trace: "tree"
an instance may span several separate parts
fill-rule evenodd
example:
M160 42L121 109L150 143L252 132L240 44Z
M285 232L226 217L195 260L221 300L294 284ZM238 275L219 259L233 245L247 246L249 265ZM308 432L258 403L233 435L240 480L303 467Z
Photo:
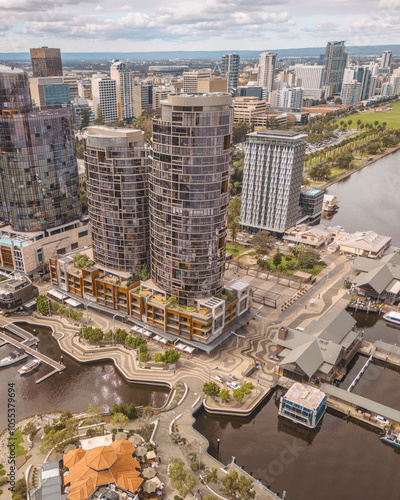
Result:
M298 264L300 268L309 269L313 269L317 263L318 262L318 258L315 252L311 249L308 249L303 252L301 252L298 258Z
M225 403L229 402L230 400L230 391L227 389L222 389L219 394L220 399Z
M82 130L89 126L90 122L91 111L90 107L86 106L82 108L81 107L80 118L81 122L80 125L80 129Z
M223 493L228 496L233 500L234 499L248 500L255 497L255 493L253 489L253 481L247 478L243 475L239 475L236 471L233 471L228 474L223 476L221 480L223 487Z
M144 131L144 136L146 140L150 140L152 136L153 124L152 122L154 117L157 113L155 110L145 110L141 116L135 121L135 127L140 130Z
M123 426L127 424L129 421L128 417L123 413L115 413L111 418L111 422L113 425L117 425L119 428L123 428Z
M215 397L219 395L220 393L220 388L216 382L212 381L211 381L203 384L203 393L208 396Z
M237 197L230 200L228 214L228 228L231 232L232 239L236 247L236 240L237 234L240 228L241 199Z
M94 265L94 262L86 255L79 252L76 252L73 257L74 265L76 268L81 269L85 267L90 267Z
M343 168L346 169L350 167L351 163L354 159L350 152L344 151L337 156L336 160L336 164L339 168Z
M279 251L279 248L278 250L275 254L273 258L273 263L275 267L277 267L282 263L282 259L283 259L282 255Z
M104 411L104 406L99 405L99 406L94 405L96 404L89 403L87 411L87 414L92 422L95 423L100 423L102 419L102 414Z
M237 144L245 141L246 139L246 134L249 133L250 129L250 125L248 122L240 121L233 124L232 140L233 144Z
M241 387L239 387L233 391L233 395L234 399L238 402L241 402L243 399L245 395Z
M100 103L97 108L96 117L96 119L92 122L96 125L104 125L105 121L101 110Z
M254 235L254 236L252 240L252 244L258 253L260 253L267 254L273 247L275 242L275 238L271 236L269 232L267 231L261 231Z
M48 263L44 262L46 261L41 261L40 264L39 264L42 269L43 275L46 275L48 273L49 267Z
M37 428L35 424L31 421L29 421L27 425L22 429L22 434L33 436L36 434L38 429Z
M12 497L13 500L26 500L27 496L27 485L25 479L26 478L21 478L15 483L14 490Z
M142 281L146 281L150 278L151 274L151 272L150 268L147 263L144 263L136 267L136 274L139 280Z
M171 481L173 487L177 489L182 496L186 496L187 493L193 488L196 483L194 479L190 474L186 472L183 466L183 461L178 458L170 459L168 470L168 474Z
M36 300L36 304L37 310L40 314L48 314L49 310L49 301L47 297L43 296L38 296Z

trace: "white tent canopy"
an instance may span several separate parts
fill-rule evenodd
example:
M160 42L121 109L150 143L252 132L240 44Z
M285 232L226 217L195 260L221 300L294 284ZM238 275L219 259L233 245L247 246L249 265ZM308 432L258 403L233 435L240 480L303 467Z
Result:
M185 346L183 350L186 352L191 353L196 349L194 348L189 346Z
M167 344L168 340L164 338L160 337L159 339L159 343L160 342L164 344Z
M71 298L69 298L65 300L66 303L73 307L78 307L82 304L81 303Z

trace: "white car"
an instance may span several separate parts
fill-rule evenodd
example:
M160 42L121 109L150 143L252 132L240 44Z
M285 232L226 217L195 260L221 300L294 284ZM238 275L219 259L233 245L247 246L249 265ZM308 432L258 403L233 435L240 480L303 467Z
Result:
M229 387L235 390L235 389L239 389L240 387L239 385L234 382L228 381L227 384Z
M284 243L280 241L276 241L276 245L279 246L283 246L284 244Z
M216 375L215 378L216 381L220 383L223 383L223 379L218 375Z
M389 425L389 420L379 415L378 414L375 418L377 421L385 425Z

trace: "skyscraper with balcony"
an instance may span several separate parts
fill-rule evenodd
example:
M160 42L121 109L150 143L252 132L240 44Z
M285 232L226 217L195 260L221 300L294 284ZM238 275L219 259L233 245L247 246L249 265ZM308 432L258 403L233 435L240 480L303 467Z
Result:
M85 146L85 163L87 174L87 187L90 225L92 234L93 253L96 264L111 270L134 273L138 265L149 262L149 234L148 193L148 151L144 145L144 132L138 130L92 126L86 129Z
M33 73L33 78L40 77L63 76L63 71L61 57L61 53L59 48L54 48L42 47L40 48L34 48L30 49L31 60Z
M10 224L15 231L42 231L76 221L81 215L78 185L78 173L74 151L74 139L72 131L70 109L62 108L41 112L33 112L30 98L28 78L25 72L1 66L0 74L0 218Z
M248 227L280 233L295 225L299 212L299 205L307 135L295 132L272 130L248 133L245 151L241 222Z
M273 89L275 70L277 54L269 52L264 52L259 55L258 85L266 88L266 92L270 93Z
M97 119L100 111L105 123L106 122L119 120L118 119L117 86L116 81L106 75L98 74L92 78L92 86L93 104L94 112Z
M324 66L324 70L322 78L322 86L328 86L332 87L332 92L336 93L340 92L347 61L347 54L345 51L345 41L334 41L332 42L328 42L323 60Z
M153 136L149 182L150 203L151 270L153 282L168 294L176 297L180 304L191 306L196 304L196 299L211 297L222 289L225 258L230 169L229 165L232 124L231 96L227 94L202 94L169 95L166 101L161 101L161 115L153 119Z
M232 92L232 91L237 89L238 85L238 78L239 72L240 58L239 54L226 54L222 56L221 72L221 76L227 77L228 81L228 89L227 87L228 92Z
M392 60L392 55L393 55L392 51L386 50L388 51L384 51L380 60L380 68L383 69L390 69L391 64Z

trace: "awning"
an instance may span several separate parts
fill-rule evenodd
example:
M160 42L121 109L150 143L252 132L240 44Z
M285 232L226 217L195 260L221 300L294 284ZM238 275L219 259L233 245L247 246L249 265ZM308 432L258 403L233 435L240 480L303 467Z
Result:
M159 342L164 343L162 344L167 344L168 340L162 337L160 337L159 340Z
M185 349L185 345L181 343L177 343L179 344L175 345L175 348L180 350L184 350Z
M49 295L53 297L59 299L57 300L62 300L62 301L68 298L68 296L61 293L53 289L51 289L47 291L47 295Z
M139 328L137 325L135 325L131 328L131 332L133 329L133 331L138 332Z
M191 353L196 349L194 348L189 346L185 346L183 350L186 352Z
M78 307L82 305L81 303L71 298L69 298L65 300L66 303L73 307Z
M140 326L137 330L137 333L142 334L143 332L143 330Z
M143 329L142 334L147 337L151 337L152 336L152 332L151 332L147 330Z
M161 337L158 335L156 335L153 339L157 341L161 341L160 340Z

